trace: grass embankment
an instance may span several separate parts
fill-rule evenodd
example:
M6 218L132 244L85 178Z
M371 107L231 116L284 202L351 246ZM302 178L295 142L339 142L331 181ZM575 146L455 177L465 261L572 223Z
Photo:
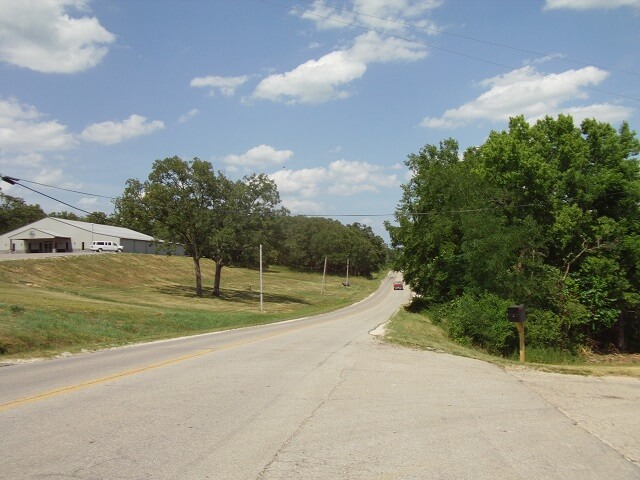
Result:
M65 351L75 352L131 343L268 323L330 311L355 302L367 296L379 286L379 280L351 279L349 288L341 287L342 278L328 277L322 296L322 274L293 272L285 268L273 267L264 273L264 312L260 312L259 273L253 270L225 267L222 274L222 296L218 298L209 295L206 288L213 283L214 262L202 261L205 295L201 299L195 295L195 280L192 260L186 257L121 254L96 254L90 255L0 262L0 359L54 355Z
M517 352L514 352L514 357L508 359L491 355L484 351L471 347L464 346L450 340L440 326L434 325L428 317L422 314L412 313L406 310L400 310L387 325L385 339L390 342L408 347L447 353L487 361L507 368L523 366L517 358ZM640 355L597 355L589 353L580 356L558 355L554 356L553 352L544 352L533 350L527 352L527 361L525 366L551 372L601 376L605 375L626 376L640 378Z

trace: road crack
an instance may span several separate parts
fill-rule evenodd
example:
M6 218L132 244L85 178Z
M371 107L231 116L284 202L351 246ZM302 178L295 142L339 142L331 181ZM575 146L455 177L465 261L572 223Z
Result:
M316 415L327 403L331 398L336 390L346 381L346 377L345 372L348 368L346 367L341 370L338 381L328 393L306 418L303 419L295 430L283 443L278 449L270 460L259 473L255 480L263 480L267 478L266 476L272 465L276 463L281 455L296 437L300 435L304 429L312 420ZM333 352L324 360L319 365L323 364L336 352Z

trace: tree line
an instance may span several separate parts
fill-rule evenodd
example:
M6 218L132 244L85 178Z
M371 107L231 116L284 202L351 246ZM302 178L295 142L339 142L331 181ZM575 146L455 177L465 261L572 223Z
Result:
M583 347L606 349L612 345L621 350L640 350L640 172L638 162L640 143L626 122L617 131L609 124L587 119L577 128L569 115L555 118L547 117L531 125L522 117L511 118L507 131L493 131L482 146L470 148L460 155L457 142L450 138L408 156L406 163L414 176L404 186L394 225L386 224L395 252L395 266L414 290L435 321L443 324L452 336L462 342L478 345L496 353L509 354L518 347L515 329L506 320L506 307L512 304L526 304L528 345L539 348L574 350Z
M100 211L92 212L84 216L80 216L72 212L66 211L53 212L46 214L39 204L27 204L22 198L16 197L0 192L0 235L12 231L48 216L51 217L95 223L107 225L115 225L115 221L112 216Z
M211 163L197 158L187 161L175 156L155 161L147 180L131 179L126 181L123 194L114 200L114 211L112 215L96 212L83 217L67 212L60 212L49 215L69 219L126 227L164 240L157 248L170 248L175 242L184 245L186 253L193 259L196 295L204 296L201 260L206 258L215 261L215 273L211 295L220 296L222 272L225 266L257 267L259 263L259 249L263 246L263 262L303 270L322 271L326 259L328 273L345 273L346 263L350 264L350 274L358 276L370 276L381 269L387 261L388 248L382 238L374 233L370 227L357 223L346 225L334 220L291 215L282 205L275 182L263 174L252 174L234 181L219 171L215 171ZM0 194L0 234L47 216L38 205L28 205L21 199Z

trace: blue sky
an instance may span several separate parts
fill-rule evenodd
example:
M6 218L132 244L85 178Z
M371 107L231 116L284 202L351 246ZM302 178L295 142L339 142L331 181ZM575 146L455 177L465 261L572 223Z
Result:
M462 149L483 143L491 130L504 130L510 116L522 114L532 122L545 115L572 114L577 123L590 116L618 127L623 120L640 130L640 0L152 0L0 0L0 174L87 193L77 194L24 182L29 186L87 211L112 212L111 198L121 194L128 178L146 179L155 160L175 155L207 160L234 180L252 172L269 174L276 182L285 206L295 214L319 215L368 224L386 239L382 223L391 219L401 195L400 185L410 177L403 160L423 146L451 137L457 139ZM3 192L41 205L46 212L72 209L17 186L0 183Z

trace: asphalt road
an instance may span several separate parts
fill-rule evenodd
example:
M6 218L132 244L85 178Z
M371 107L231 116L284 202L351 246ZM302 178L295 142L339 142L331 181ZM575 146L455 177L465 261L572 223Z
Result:
M581 427L515 376L488 363L441 354L414 351L387 345L368 334L408 300L408 291L393 291L388 277L374 296L341 312L270 326L245 329L0 368L0 479L482 479L640 479L640 467Z

